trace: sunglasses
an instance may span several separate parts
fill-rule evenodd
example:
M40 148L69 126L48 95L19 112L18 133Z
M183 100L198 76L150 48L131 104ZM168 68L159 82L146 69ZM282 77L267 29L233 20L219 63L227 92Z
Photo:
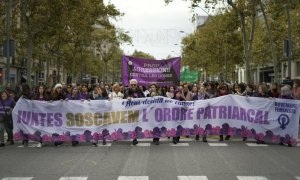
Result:
M131 84L131 86L137 86L137 84Z

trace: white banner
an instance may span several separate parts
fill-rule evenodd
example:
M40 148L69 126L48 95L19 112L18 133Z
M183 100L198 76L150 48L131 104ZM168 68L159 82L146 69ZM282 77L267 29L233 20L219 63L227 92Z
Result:
M122 100L107 101L103 100L87 101L57 101L53 102L35 101L20 99L13 111L14 129L14 136L17 140L25 137L34 140L41 138L45 141L61 140L66 141L71 140L71 136L80 141L100 140L104 138L108 139L117 140L136 138L169 137L181 135L219 135L219 134L248 137L275 143L282 141L293 144L297 144L300 111L299 109L300 101L295 100L277 99L269 99L237 96L233 95L229 95L206 100L190 101L186 102L160 97L133 99L132 101Z

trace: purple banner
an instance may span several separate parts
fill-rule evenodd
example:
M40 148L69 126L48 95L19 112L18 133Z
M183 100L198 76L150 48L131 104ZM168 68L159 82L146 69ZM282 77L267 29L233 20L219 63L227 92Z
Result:
M180 63L181 59L178 57L166 60L153 60L133 57L123 56L122 59L122 70L123 84L128 87L130 79L137 79L139 85L147 86L151 83L155 83L159 86L179 85L180 81Z

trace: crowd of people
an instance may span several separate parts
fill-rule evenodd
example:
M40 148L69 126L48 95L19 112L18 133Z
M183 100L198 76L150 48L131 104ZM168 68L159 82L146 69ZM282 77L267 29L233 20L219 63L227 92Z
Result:
M7 143L11 145L14 145L13 134L12 110L20 97L31 100L46 101L53 102L51 101L88 100L110 100L125 99L130 100L134 98L138 98L158 96L162 96L181 101L186 101L203 100L231 94L242 96L269 98L296 99L300 101L300 80L298 79L281 84L273 83L268 84L264 83L257 85L252 84L236 83L232 84L213 82L208 82L196 84L190 83L182 83L178 86L158 87L154 82L147 87L139 85L137 79L132 79L126 87L119 83L112 84L98 83L93 85L87 84L71 84L59 83L52 87L41 85L31 90L30 86L24 82L22 83L14 89L8 84L1 93L0 116L0 147L5 146L4 135L5 130L8 136ZM171 139L174 144L178 143L180 139L180 135L177 135ZM155 145L159 145L159 136L154 135L153 142ZM24 137L22 144L24 146L28 146L28 138ZM42 147L43 142L41 138L38 141L37 147ZM75 146L80 142L72 139L72 145ZM58 141L54 142L55 146L61 145L64 142ZM132 144L137 145L139 140L133 139ZM222 133L219 137L219 141L224 141ZM206 136L202 136L202 141L207 142ZM224 140L228 140L231 138L228 134ZM106 141L104 138L101 144L106 145ZM196 140L200 139L199 135L195 135ZM93 146L97 146L97 142L92 142ZM243 137L243 141L247 141L247 137ZM257 143L263 143L265 142L257 140Z

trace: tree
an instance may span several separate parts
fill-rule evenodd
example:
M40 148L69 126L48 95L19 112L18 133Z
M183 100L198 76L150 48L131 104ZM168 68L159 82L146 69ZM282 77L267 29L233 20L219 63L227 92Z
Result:
M155 57L150 54L146 53L141 51L135 50L133 54L130 56L141 58L143 58L155 60Z
M242 56L241 51L242 53L241 39L238 33L235 32L239 25L238 20L234 13L229 11L226 11L215 16L211 16L204 26L200 27L196 32L186 37L182 40L183 48L182 53L183 51L182 60L184 65L189 65L189 68L198 70L202 68L206 73L213 74L218 74L221 79L227 80L227 72L234 72L234 64L241 64Z

